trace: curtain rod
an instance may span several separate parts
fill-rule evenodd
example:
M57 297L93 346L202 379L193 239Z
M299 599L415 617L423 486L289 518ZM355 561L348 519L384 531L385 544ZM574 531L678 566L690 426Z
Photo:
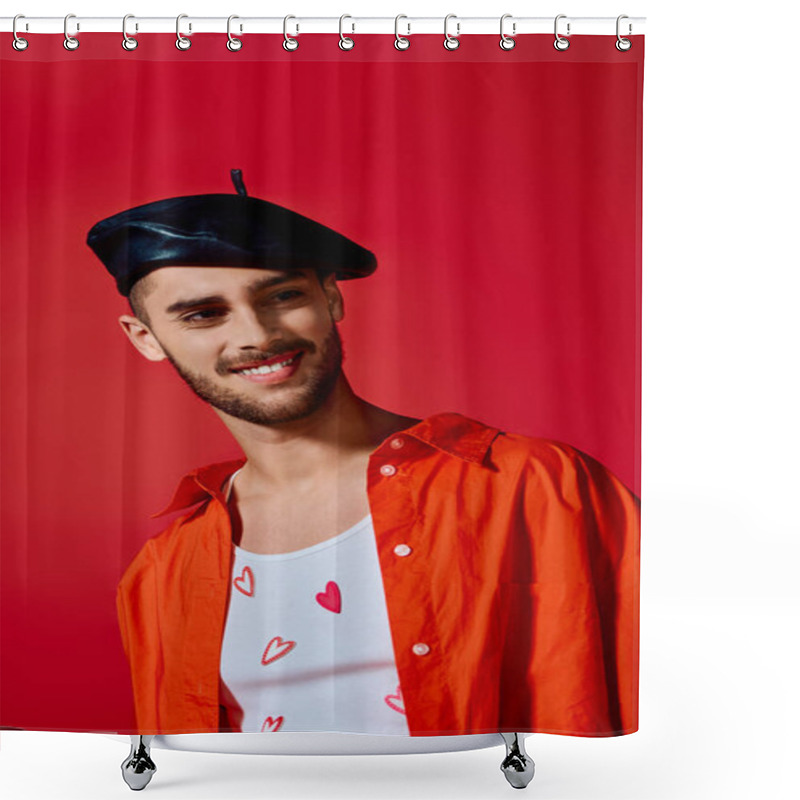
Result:
M231 24L231 31L237 34L264 33L283 34L285 29L292 35L307 33L339 33L340 29L347 34L369 33L394 34L397 23L400 35L429 34L445 34L445 17L433 17L358 17L345 15L344 20L337 17L315 17L293 16L285 22L285 17L236 17ZM558 31L561 36L617 34L618 17L573 17L559 14ZM461 17L449 15L447 29L451 36L496 33L500 32L500 17ZM83 33L122 32L122 17L85 17L70 14L66 22L70 36ZM516 17L506 14L502 27L506 35L554 33L556 17ZM176 32L177 17L137 17L129 14L126 25L126 34ZM181 14L181 34L204 33L227 33L229 17L201 17ZM38 17L19 15L16 33L65 33L65 17ZM622 16L619 32L623 36L643 34L646 18ZM11 33L14 17L0 17L0 31Z

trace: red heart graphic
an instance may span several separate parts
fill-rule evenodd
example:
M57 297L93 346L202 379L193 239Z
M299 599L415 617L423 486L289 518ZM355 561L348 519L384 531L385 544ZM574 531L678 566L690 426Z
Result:
M295 647L296 642L288 640L284 641L281 636L276 636L268 644L262 656L261 664L265 665L286 655ZM271 656L269 651L273 651Z
M242 575L234 579L234 585L238 590L247 596L253 596L254 592L254 579L252 571L249 566L245 566L242 571ZM248 588L242 588L246 582Z
M324 592L317 592L317 601L322 607L327 609L335 614L342 614L342 594L334 581L329 581Z
M316 593L316 601L323 607L335 613L341 613L341 595L338 585L330 580L327 584L325 593Z
M405 714L400 685L398 683L397 690L397 694L393 695L387 695L384 699L388 706L399 713Z
M282 725L284 720L283 716L279 716L275 718L268 716L265 720L260 731L265 733L265 729L268 728L273 732L278 731Z

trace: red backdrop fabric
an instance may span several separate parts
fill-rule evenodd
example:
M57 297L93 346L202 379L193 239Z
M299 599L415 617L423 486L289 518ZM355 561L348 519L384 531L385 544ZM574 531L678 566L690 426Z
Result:
M0 290L2 471L0 482L0 725L34 730L113 731L133 727L130 683L115 616L114 594L119 577L142 544L167 524L149 516L165 506L180 476L197 466L242 455L210 408L191 393L168 363L150 364L128 343L116 319L129 308L84 240L92 224L121 210L167 197L232 191L230 169L241 168L250 194L285 206L344 233L376 254L379 268L371 278L339 283L345 299L344 369L357 394L380 406L412 417L453 410L507 430L567 442L600 460L638 496L640 478L642 37L624 54L614 48L614 37L576 36L567 52L556 51L551 36L521 36L513 51L500 50L497 36L464 36L458 51L446 51L439 36L414 36L409 51L397 52L388 36L356 36L353 51L341 52L336 35L305 35L296 53L283 50L280 36L252 36L238 54L227 51L225 34L196 35L189 51L178 52L171 34L144 35L136 51L124 51L116 34L89 34L75 53L64 50L61 36L32 35L25 53L2 47L0 85L2 117Z

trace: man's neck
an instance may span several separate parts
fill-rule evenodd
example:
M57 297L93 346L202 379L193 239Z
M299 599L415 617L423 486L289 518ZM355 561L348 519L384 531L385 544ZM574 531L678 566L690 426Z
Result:
M334 478L353 464L364 459L389 436L416 423L418 419L395 414L367 402L354 394L343 375L325 405L308 417L274 426L261 426L218 412L245 454L247 462L236 484L248 483L274 490L306 488Z

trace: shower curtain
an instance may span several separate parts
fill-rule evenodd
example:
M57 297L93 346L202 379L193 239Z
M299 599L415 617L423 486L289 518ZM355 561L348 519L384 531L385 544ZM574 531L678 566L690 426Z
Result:
M499 48L497 35L463 36L458 49L446 49L441 35L416 35L404 51L387 35L356 35L346 51L335 33L301 36L294 51L277 34L252 35L231 51L224 33L195 34L187 50L177 48L174 34L147 34L129 51L116 33L85 33L72 51L60 35L32 35L24 52L2 42L1 330L0 727L41 731L171 733L313 730L424 736L523 731L585 736L626 735L638 729L642 39L620 52L613 36L577 36L564 51L547 35L519 36L514 49Z

